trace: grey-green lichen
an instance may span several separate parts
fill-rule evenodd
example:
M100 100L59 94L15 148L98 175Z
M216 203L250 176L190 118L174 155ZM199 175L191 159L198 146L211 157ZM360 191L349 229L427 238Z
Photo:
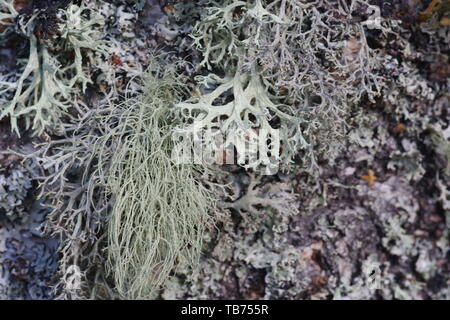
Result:
M15 9L13 0L0 0L0 22L8 19L16 21L15 30L13 23L8 23L7 28L0 33L3 42L5 37L11 37L12 30L29 39L29 53L25 63L20 63L22 71L18 76L2 75L0 79L0 119L8 117L11 123L11 129L20 134L18 119L24 119L26 129L32 129L37 135L42 134L44 130L55 131L61 131L62 118L69 115L68 110L74 106L70 103L73 99L74 94L79 94L85 91L87 84L92 82L85 69L86 62L82 60L86 50L105 54L104 42L98 38L105 21L90 8L83 5L81 7L71 4L65 9L49 8L38 10L31 8L31 14L20 13Z
M345 134L348 125L347 120L354 104L367 94L371 100L380 93L384 80L376 71L381 65L380 52L369 48L364 30L373 24L368 16L372 8L366 1L352 1L348 4L340 2L332 4L323 0L313 3L294 1L272 1L256 0L247 2L237 1L210 2L201 19L192 31L193 43L204 53L200 65L210 70L222 70L236 79L247 77L251 80L240 89L242 80L235 81L233 86L219 87L215 93L205 96L205 101L200 99L197 109L208 110L210 126L215 124L224 116L219 109L228 108L245 111L226 115L225 127L217 124L226 134L235 128L228 123L237 123L243 131L249 131L249 126L269 132L280 126L281 153L280 160L287 165L296 154L308 173L317 174L318 162L326 158L331 163L342 148ZM222 107L212 107L212 100L204 104L211 96L218 98L221 94L232 100ZM289 114L282 114L270 105L283 103ZM380 18L376 27L386 32L388 23ZM256 96L257 102L240 100L247 94ZM354 22L356 15L364 16L366 20ZM250 118L245 125L240 116ZM253 124L249 113L258 119ZM224 88L232 91L225 95ZM255 163L252 168L258 168L259 163ZM218 78L212 73L209 78ZM271 93L266 99L263 95ZM279 150L272 150L273 155Z
M404 2L389 1L389 5L378 5L380 1L215 1L117 1L84 1L89 8L82 17L87 20L100 15L105 25L95 25L99 38L107 39L108 60L90 49L81 49L84 76L75 86L70 98L59 100L76 108L60 120L63 124L32 156L42 165L41 190L51 208L45 224L46 231L60 238L58 280L55 290L57 298L126 298L363 299L448 299L449 277L448 269L450 205L449 180L449 28L440 23L445 14L433 15L423 21L414 22L427 5L417 3L403 11ZM232 133L241 128L247 131L234 145L241 156L253 133L283 131L279 147L274 139L265 139L279 154L289 172L268 176L255 165L240 161L204 176L187 174L168 159L168 152L174 146L169 134L191 133L195 126ZM182 56L185 61L177 63L175 93L168 89L168 78L157 72L142 82L142 75L157 45L165 50L155 66L160 71ZM199 191L193 199L204 209L192 214L192 203L186 201L190 190L171 196L170 191L180 185ZM223 186L212 193L221 200L213 211L201 198L211 191L211 184ZM0 75L10 83L22 75L0 63ZM46 46L51 57L62 50L36 38L38 46ZM11 23L0 39L2 47L15 31ZM184 235L170 240L168 226ZM73 66L75 55L57 61ZM189 253L180 247L189 240L194 250ZM23 133L20 119L33 118L25 113L18 118L17 127ZM202 222L217 222L208 232ZM16 183L27 186L26 174ZM161 96L152 90L166 86ZM186 177L182 184L174 175ZM200 247L204 251L198 266ZM219 156L224 146L216 147ZM201 225L197 230L186 225ZM215 148L203 140L203 146Z
M48 211L41 203L30 196L27 201L33 202L30 206L23 220L5 224L4 220L0 224L0 299L17 300L36 300L51 299L55 296L51 287L54 283L55 271L57 267L57 257L56 252L57 244L57 240L45 236L39 231L39 227L43 222Z
M373 6L376 14L361 23L365 28L363 38L376 34L385 51L383 55L377 57L378 67L369 72L375 79L384 73L392 76L380 82L378 98L351 107L353 113L349 116L346 149L331 166L321 165L321 173L317 179L311 180L301 174L268 178L262 181L257 177L238 171L234 173L237 197L224 205L226 211L219 217L221 232L210 237L208 252L202 261L200 274L191 276L189 270L180 270L163 294L163 298L326 299L448 299L449 208L448 163L449 120L448 73L436 71L440 62L443 70L448 70L448 57L439 52L448 52L448 28L434 24L431 32L428 23L405 30L398 26L399 21L385 21L378 6ZM216 63L229 62L221 48L246 51L255 37L242 36L233 42L227 41L239 24L229 27L234 14L237 22L247 11L230 10L225 23L209 29L209 42L220 41L227 44L217 49L213 45L207 54L216 55ZM273 211L277 206L270 195L258 196L268 186L282 185L284 181L296 181L287 189L294 193L277 192L285 204L293 202L293 208ZM372 167L376 180L369 185L361 178ZM427 43L416 45L414 35L425 31ZM359 42L348 38L348 52L358 52ZM219 16L226 10L215 8L210 12ZM275 55L268 62L278 63L284 60ZM282 45L264 47L267 51L279 49ZM289 78L294 67L285 69ZM258 8L270 22L272 17ZM430 69L422 70L421 61ZM283 220L274 222L279 216L287 217ZM285 59L293 64L298 62L294 59ZM254 28L262 28L260 22ZM214 32L222 26L221 32ZM242 43L238 39L249 40ZM329 88L339 88L338 84ZM186 276L190 281L182 281Z
M43 206L41 201L37 201L37 180L41 172L36 160L31 158L27 159L23 153L30 153L30 143L20 143L13 134L8 135L10 130L6 122L1 122L0 135L2 139L0 143L0 299L50 299L54 296L51 287L57 263L56 249L57 241L43 235L39 229L46 216L48 210Z
M151 65L148 76L144 77L143 97L138 101L118 106L113 114L104 117L104 126L117 116L120 122L100 139L99 143L104 146L115 140L118 145L113 152L107 147L98 150L99 168L108 167L108 172L104 173L109 191L114 198L108 229L108 255L115 286L122 296L129 299L139 299L155 297L159 289L164 286L171 273L181 261L190 265L195 269L199 259L204 235L210 223L209 215L216 204L214 190L203 185L201 179L204 168L191 164L177 165L172 158L172 153L175 143L172 138L174 126L180 122L172 110L172 105L182 99L183 87L169 66L155 66Z
M36 188L36 180L39 174L35 161L31 160L27 160L21 163L15 163L5 167L0 167L0 220L6 219L12 222L25 220L27 218L29 207L27 203L34 192ZM4 154L0 154L0 158L6 155Z
M73 130L69 138L50 142L45 150L56 152L52 154L42 154L38 157L48 173L41 182L43 189L42 197L53 199L45 227L50 233L59 234L62 240L59 272L62 276L57 288L61 298L106 297L111 298L117 296L127 299L154 298L179 263L188 263L195 269L202 247L203 236L210 223L209 214L213 211L216 196L213 191L212 184L204 185L201 178L207 169L193 164L177 165L171 157L175 142L172 138L173 128L180 124L172 105L180 100L185 91L184 86L176 76L174 67L154 62L143 77L142 93L135 97L128 97L124 103L101 106L84 115L84 119Z

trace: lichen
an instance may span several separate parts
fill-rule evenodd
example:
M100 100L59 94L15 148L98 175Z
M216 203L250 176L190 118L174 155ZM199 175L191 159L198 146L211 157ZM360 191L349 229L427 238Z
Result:
M374 27L369 22L369 7L364 1L353 1L349 4L338 3L331 5L323 0L313 4L295 1L267 1L258 0L248 2L238 1L210 2L201 21L197 23L192 33L194 44L204 53L200 65L211 71L222 70L232 76L252 79L249 83L257 83L259 76L265 80L259 83L258 91L272 93L253 114L257 113L258 122L255 127L271 131L260 119L265 116L265 122L281 123L282 161L288 164L296 153L307 173L315 175L319 169L318 162L324 159L332 163L343 146L347 121L353 106L366 94L372 100L379 95L385 80L375 72L381 65L380 53L368 46L364 28ZM241 93L239 81L234 81L235 87L226 87L235 94L227 96L234 100L235 107L245 103L248 110L253 108L253 101L239 101ZM289 125L284 124L286 117L275 112L267 112L271 105L281 103L289 106L290 111ZM387 23L380 17L376 27L387 33ZM362 15L366 20L359 23L352 22L354 17ZM245 126L241 126L243 130L249 137L252 133ZM209 108L208 113L217 113L219 108ZM209 74L209 78L217 79L216 74ZM256 92L250 84L248 91ZM230 128L224 127L223 132L228 133ZM279 96L286 98L280 102ZM279 150L272 150L277 155Z
M144 77L144 94L140 101L118 107L117 114L105 116L105 125L114 117L120 117L119 123L100 139L99 143L105 147L110 141L117 141L118 145L113 155L108 147L98 150L99 168L105 168L109 164L106 181L114 200L110 221L108 223L108 254L117 290L124 297L130 299L152 298L165 283L181 260L195 268L201 252L203 235L210 224L209 217L215 202L213 191L202 185L200 173L205 170L193 164L176 165L171 156L174 145L172 138L173 127L179 121L171 110L172 104L180 100L183 88L171 71L170 66L152 66L147 77ZM112 155L111 160L104 159L107 155Z
M5 130L9 119L25 141L34 130L36 149L23 164L11 153L0 158L0 164L8 168L0 173L8 185L20 186L2 198L11 214L0 222L0 244L0 296L81 299L118 298L225 299L449 299L449 242L450 203L449 180L449 44L448 11L436 1L318 1L264 0L240 1L84 0L81 7L62 0L50 11L46 0L33 1L32 9L18 8L16 2L0 0L0 78L1 113L16 94L15 83L30 65L20 96L33 95L30 103L38 102L43 88L61 105L40 105L43 113L53 112L44 122L34 108L14 109L2 118L0 151L18 150L16 137ZM39 163L42 203L51 207L43 225L47 234L61 239L57 255L47 246L28 245L32 231L43 220L39 218L29 228L20 222L35 215L33 188L27 183L35 178L35 166L29 172L24 164ZM103 50L80 47L81 60L73 50L81 38L78 22L89 24L98 21L90 26ZM60 258L54 292L34 282L41 276L45 284L55 268L54 257ZM184 147L195 153L200 145L203 158L176 158ZM261 160L261 147L265 148L273 161ZM13 234L6 232L5 223L22 230ZM216 206L205 200L206 195L220 200ZM11 181L12 171L17 170L24 174ZM14 206L5 200L11 193L15 197ZM151 61L153 72L142 77ZM263 145L256 145L257 136L263 134ZM28 249L37 251L39 258L26 253ZM32 56L29 51L33 40L36 48ZM33 88L32 76L41 79ZM43 86L42 79L49 79L51 86ZM33 233L32 240L41 241L41 236ZM194 210L193 203L198 203L203 210ZM211 136L194 135L198 130ZM154 60L156 46L161 54ZM37 54L39 65L31 61ZM70 86L69 95L62 94Z
M71 4L65 9L58 11L52 7L42 9L34 8L30 14L16 11L14 1L1 0L0 5L0 10L7 9L7 13L1 13L0 20L8 19L17 20L17 32L29 39L29 54L25 64L21 68L21 74L17 77L1 76L0 81L0 92L1 98L0 119L8 117L11 123L11 129L20 134L18 123L19 117L25 120L25 129L32 129L36 135L42 134L45 130L61 130L62 118L69 115L68 111L73 94L84 92L91 81L83 66L82 51L89 50L105 53L103 41L98 41L99 30L105 22L99 17L95 17L95 12L90 8ZM0 34L2 38L10 35L12 26Z
M27 217L21 221L16 221L12 224L7 224L1 223L0 230L0 298L11 300L37 300L52 299L54 296L52 287L57 266L57 258L56 254L57 240L44 236L38 229L40 224L43 222L48 211L39 201L35 201L27 212Z
M184 92L183 86L175 76L173 67L154 63L143 78L143 93L120 104L99 107L86 114L79 126L73 128L70 138L49 142L54 154L41 154L39 159L48 172L42 183L44 196L52 200L52 210L47 219L46 230L51 233L59 233L63 240L61 247L59 294L61 298L113 297L118 294L124 298L150 298L154 296L180 261L195 266L202 247L202 237L209 224L209 214L214 206L214 194L210 187L202 186L201 173L206 170L194 165L176 165L170 156L173 147L172 128L179 123L170 107L179 100ZM78 286L72 285L74 277L78 282Z
M35 181L38 177L39 171L34 160L28 160L21 163L16 163L9 166L0 168L0 220L8 219L11 222L24 221L27 217L30 204L28 199L31 197L36 185Z

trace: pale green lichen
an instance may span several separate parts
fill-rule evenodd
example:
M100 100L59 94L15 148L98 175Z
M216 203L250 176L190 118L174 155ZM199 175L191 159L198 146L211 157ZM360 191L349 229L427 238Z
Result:
M19 19L18 26L19 32L29 39L29 55L19 77L13 81L6 79L0 78L0 119L8 117L11 123L11 128L20 135L20 131L18 123L19 119L24 119L26 129L32 129L35 134L40 135L46 130L61 131L62 117L69 116L68 109L74 106L69 103L73 94L84 92L87 84L91 82L83 66L82 50L88 50L97 51L106 54L104 42L99 40L99 30L105 22L89 8L84 6L71 5L65 10L61 10L57 16L51 16L46 19L56 19L58 39L40 39L34 34L40 12L35 12L27 19L19 15L12 5L13 1L0 0L0 9L7 9L9 13L2 13L0 18ZM11 31L7 30L0 34L1 38L11 35ZM68 58L71 53L75 54L73 58Z
M343 147L345 132L348 126L347 120L354 105L365 95L372 99L379 94L385 80L373 71L381 67L379 52L368 47L364 29L372 26L369 20L358 23L351 22L355 12L369 13L366 1L353 1L349 4L340 3L330 4L324 0L313 4L300 1L272 1L256 0L247 2L239 1L210 2L201 21L197 23L192 33L194 44L203 52L203 59L200 64L210 70L224 70L229 74L250 79L250 84L258 83L256 90L251 86L247 91L259 97L255 92L271 93L256 110L250 101L240 101L242 90L238 87L227 87L233 94L226 95L232 101L227 106L238 106L244 104L247 109L253 109L253 115L257 114L258 122L253 127L269 131L275 129L260 120L265 116L265 122L281 123L282 159L285 164L290 162L296 153L308 173L317 174L319 161L325 159L331 163ZM289 106L289 119L276 112L268 112L273 104L282 103ZM387 28L381 16L376 26L385 32ZM208 112L212 115L220 113L219 108L212 107ZM252 132L243 127L244 134L250 136ZM222 131L226 134L232 130L224 127ZM246 168L258 168L258 163ZM277 157L280 150L272 150ZM235 81L233 85L239 85L241 81ZM237 121L234 117L227 122ZM223 88L218 87L217 95ZM208 78L218 78L214 74ZM262 83L257 77L263 78Z
M202 185L200 172L206 170L191 164L176 165L171 157L175 142L172 139L172 131L178 120L171 109L172 103L178 101L183 91L181 85L169 70L161 71L164 66L157 66L151 75L144 78L143 96L141 100L119 106L120 120L118 125L101 138L102 146L107 141L117 140L119 144L110 161L110 166L106 174L108 187L114 198L114 202L108 227L108 254L117 290L124 297L130 299L152 298L165 283L180 261L196 268L202 247L202 239L209 223L209 215L215 201L213 191ZM110 153L108 148L99 151L100 162L99 167L104 167L102 156ZM110 121L112 115L107 115L105 122Z
M173 67L154 63L142 80L142 94L134 98L130 97L123 103L98 108L86 114L84 120L74 130L70 138L49 143L57 153L40 158L49 173L43 182L43 195L47 198L54 199L46 227L52 233L59 229L62 238L60 267L61 279L59 286L60 298L109 297L119 296L128 299L152 298L164 284L171 273L180 261L195 266L201 252L203 235L209 224L209 215L214 205L214 193L210 186L202 185L201 175L206 169L191 164L177 165L170 156L173 148L172 129L181 123L172 109L172 104L179 101L185 90L175 75ZM81 252L89 252L85 257Z
M58 298L156 298L161 291L163 298L326 299L397 299L448 298L448 235L450 216L450 197L448 182L448 80L429 81L431 75L416 63L427 64L429 52L447 52L449 28L419 26L429 39L427 53L414 47L415 33L381 17L379 8L364 1L203 1L174 1L176 25L165 14L158 0L139 1L139 13L126 1L116 0L111 2L89 1L91 7L107 21L101 35L110 40L108 51L115 55L114 66L87 49L80 68L75 55L60 65L71 65L71 73L85 71L85 77L75 78L72 96L75 108L87 101L57 134L35 155L46 170L42 180L42 195L51 200L52 209L45 230L61 238ZM281 156L291 173L261 177L261 162L250 163L239 157L237 164L206 178L190 163L179 166L169 153L179 145L172 138L197 130L244 134L228 145L213 145L203 136L200 145L219 156L230 144L240 155L257 153L252 134L282 132L279 146L269 134L262 140ZM191 61L176 70L184 75L203 74L196 79L198 91L185 101L185 86L163 72L166 63L142 82L140 76L151 54L149 47L158 43ZM205 233L209 203L201 199L212 190L202 188L210 181L222 184L229 194L223 194L216 214L217 228ZM201 12L202 16L192 33L193 41L201 53L190 47L191 40L184 38ZM59 60L61 49L45 42L49 57ZM361 177L371 168L377 180L370 187ZM89 73L96 73L88 96L81 93L91 77ZM371 272L381 279L379 288L371 287ZM194 201L204 209L192 214ZM195 88L194 80L185 78L188 87ZM173 53L166 53L163 59L174 60ZM58 73L47 72L47 76L56 80ZM196 266L201 246L205 253ZM121 97L127 84L129 96ZM1 75L11 83L11 74ZM191 243L192 252L182 247ZM12 24L4 35L13 33Z
M192 139L199 133L211 132L211 136L204 133L198 142L202 150L214 149L210 151L218 153L224 150L232 150L236 147L237 157L237 164L247 168L255 169L264 167L263 174L270 174L278 170L279 163L288 164L298 150L310 147L303 136L299 126L307 122L296 116L296 111L290 106L277 102L280 98L269 92L269 87L257 72L242 74L238 72L232 77L221 78L211 75L202 79L208 88L213 87L212 91L176 105L177 111L186 124L182 130L178 130L179 134L193 135ZM222 140L213 146L214 135L221 135ZM228 97L233 99L229 102L225 102ZM223 105L214 105L219 101ZM281 147L283 151L279 155Z

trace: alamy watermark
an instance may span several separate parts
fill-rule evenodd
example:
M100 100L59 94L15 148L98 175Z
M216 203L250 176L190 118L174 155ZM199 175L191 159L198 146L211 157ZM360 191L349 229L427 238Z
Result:
M185 129L175 131L172 136L175 146L172 153L172 160L178 164L199 164L208 165L215 164L219 165L236 164L245 168L250 168L258 171L263 175L272 175L278 172L280 164L280 155L281 149L280 130L271 128L246 128L236 125L224 132L220 129L220 125L210 128L205 128L196 123Z

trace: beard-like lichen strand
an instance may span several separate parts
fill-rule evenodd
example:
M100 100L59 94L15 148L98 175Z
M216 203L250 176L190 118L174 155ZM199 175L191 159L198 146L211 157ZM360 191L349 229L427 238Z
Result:
M154 298L179 263L190 265L194 270L201 251L204 234L210 223L209 213L214 209L216 193L212 187L203 183L202 174L208 174L209 169L191 164L178 165L172 158L172 150L175 142L172 138L173 129L181 123L173 109L173 104L179 102L185 93L185 89L170 66L153 63L149 72L143 76L143 93L137 97L125 99L123 103L104 106L86 113L80 124L68 129L66 139L50 142L48 150L52 150L53 154L41 155L40 160L49 173L42 182L43 196L53 200L53 209L47 219L46 229L62 238L60 266L61 279L58 286L59 298L81 299L86 298L108 298L143 299Z
M201 183L201 172L208 169L197 167L193 164L175 164L172 158L174 143L172 136L174 125L178 122L171 109L172 103L180 100L181 86L169 72L162 77L149 76L144 79L144 95L142 101L126 103L121 107L126 109L125 113L117 127L101 139L120 141L116 151L111 159L107 181L111 193L114 197L114 204L108 226L108 250L109 264L114 276L116 288L123 297L133 299L154 298L160 288L165 284L170 274L179 263L187 264L195 268L201 253L203 236L209 224L209 213L215 202L213 191Z

